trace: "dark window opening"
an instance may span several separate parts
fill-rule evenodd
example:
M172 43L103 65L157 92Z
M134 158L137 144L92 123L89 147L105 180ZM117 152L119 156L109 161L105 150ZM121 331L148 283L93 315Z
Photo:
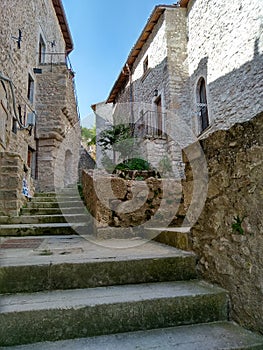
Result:
M31 177L35 179L36 179L36 154L35 150L28 146L27 162L27 166L31 169Z
M46 63L45 62L46 46L42 37L41 35L40 37L39 44L39 48L38 59L40 64L42 63Z
M201 78L199 82L198 104L199 108L199 112L201 127L201 132L206 129L209 125L208 110L207 105L206 86L204 78Z
M12 123L12 131L14 134L18 134L17 133L18 126L17 128L17 122L15 118L13 118Z
M28 76L28 89L27 96L30 102L33 103L34 97L34 81L30 74Z
M161 97L158 97L158 98L155 103L156 103L157 111L157 122L158 136L161 136L162 134L162 102Z

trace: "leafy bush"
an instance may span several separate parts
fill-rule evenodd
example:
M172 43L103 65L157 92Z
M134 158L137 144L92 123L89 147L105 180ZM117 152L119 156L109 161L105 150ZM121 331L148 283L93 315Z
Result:
M120 163L114 168L117 170L151 170L151 166L150 163L143 159L139 158L132 158L127 160L126 160L121 163Z

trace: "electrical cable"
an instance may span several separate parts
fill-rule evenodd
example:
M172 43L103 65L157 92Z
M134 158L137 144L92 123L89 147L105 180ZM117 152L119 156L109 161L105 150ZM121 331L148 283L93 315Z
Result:
M17 115L16 106L16 100L14 90L14 86L15 86L10 78L6 77L0 70L0 80L6 81L9 84L11 92L12 97L12 101L15 118L18 123L20 128L23 129L28 129L28 126L30 125L24 126L21 122L19 116ZM35 113L33 110L32 112L35 114ZM32 110L31 107L30 109Z

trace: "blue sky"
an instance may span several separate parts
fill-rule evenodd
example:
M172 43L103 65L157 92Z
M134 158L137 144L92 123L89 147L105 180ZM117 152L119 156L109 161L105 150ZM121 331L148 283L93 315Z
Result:
M91 105L98 102L106 100L112 87L118 76L126 60L131 49L137 40L149 17L155 6L163 3L171 5L177 1L167 1L161 2L154 0L135 0L131 1L119 0L113 0L109 1L105 0L98 1L92 0L62 0L73 39L74 43L74 51L70 54L70 58L73 68L76 73L76 81L78 101L81 117L82 118L90 117L89 127L93 124Z

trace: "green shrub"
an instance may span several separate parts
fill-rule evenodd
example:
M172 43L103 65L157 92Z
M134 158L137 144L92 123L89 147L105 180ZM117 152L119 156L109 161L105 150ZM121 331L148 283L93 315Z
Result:
M145 171L151 170L151 166L150 163L143 159L139 158L132 158L127 160L126 160L121 163L120 163L114 168L117 170L147 170Z

